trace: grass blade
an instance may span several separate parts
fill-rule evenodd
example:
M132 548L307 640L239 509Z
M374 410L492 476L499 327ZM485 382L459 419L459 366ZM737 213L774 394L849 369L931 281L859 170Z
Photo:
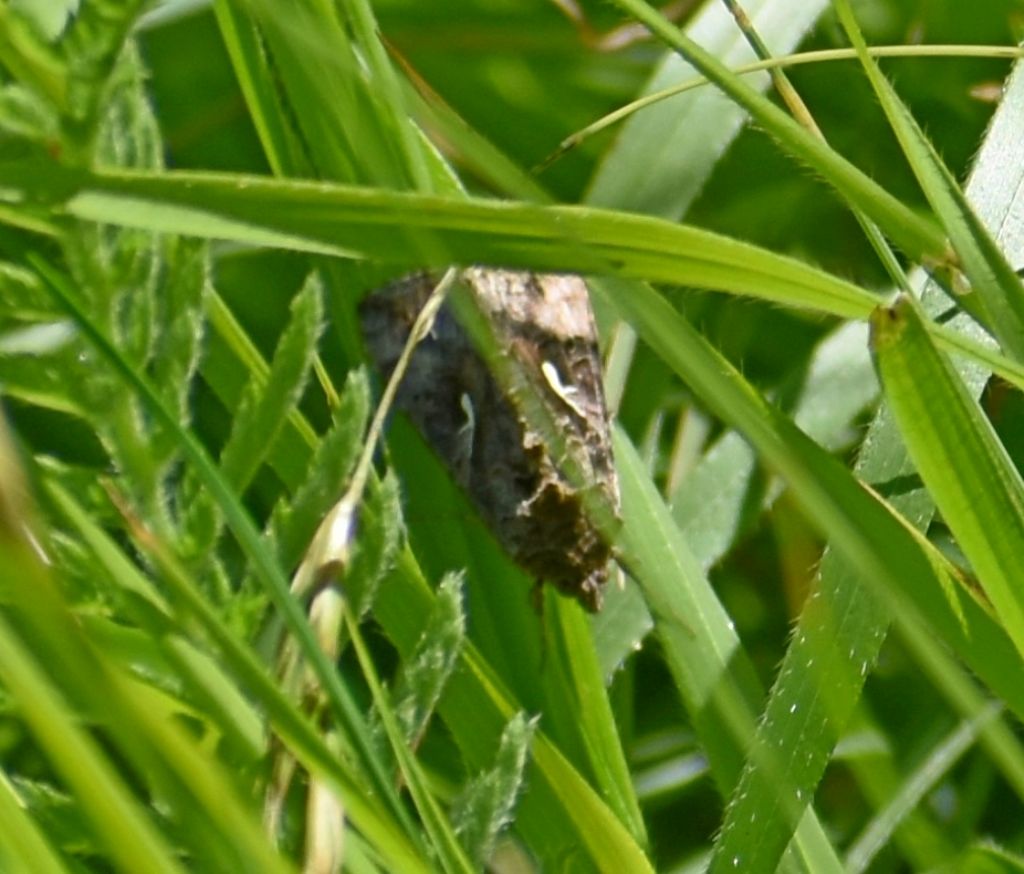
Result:
M910 454L944 518L953 531L1007 633L1024 655L1024 596L1019 585L1019 560L1024 551L1024 481L989 423L949 363L930 341L919 314L909 299L902 298L891 308L880 309L872 320L872 342L885 392Z
M1024 285L968 202L956 182L915 120L869 54L847 0L837 0L836 9L849 37L857 50L862 64L918 181L945 230L986 316L985 324L1012 357L1024 361Z

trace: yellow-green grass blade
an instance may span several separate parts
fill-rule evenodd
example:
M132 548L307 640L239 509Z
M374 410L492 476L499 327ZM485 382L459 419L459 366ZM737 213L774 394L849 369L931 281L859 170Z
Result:
M18 703L19 712L55 768L81 803L112 862L124 872L143 870L180 874L185 870L178 864L173 851L136 801L107 758L81 727L77 716L52 683L45 670L18 638L6 617L0 614L0 676L7 691ZM0 544L0 569L5 580L30 586L40 581L42 572L34 557L5 538Z
M65 874L69 870L63 863L56 849L50 845L46 836L24 805L6 774L0 771L0 866L7 870L18 870L36 872L40 874Z
M1024 595L1019 562L1024 552L1024 481L985 416L949 363L930 340L918 311L909 299L901 298L890 308L880 308L872 318L872 343L886 396L915 465L963 551L1002 624L1020 652L1024 654Z

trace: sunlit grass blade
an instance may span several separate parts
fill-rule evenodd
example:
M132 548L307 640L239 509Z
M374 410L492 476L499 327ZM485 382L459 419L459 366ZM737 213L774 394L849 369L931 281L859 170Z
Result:
M1024 285L972 208L955 180L917 123L869 54L847 0L837 0L836 9L849 37L857 50L864 68L917 179L945 230L986 316L986 326L999 340L1005 350L1017 360L1024 360Z
M872 342L886 395L912 459L1005 628L1020 652L1024 654L1024 594L1019 583L1020 556L1024 554L1024 481L980 408L970 397L961 380L927 337L920 315L908 299L901 299L891 308L880 309L872 319Z
M438 198L384 191L212 174L68 173L68 181L77 175L83 190L69 201L68 208L79 217L154 230L205 235L253 244L403 261L424 266L447 266L452 262L477 262L630 277L721 290L847 318L867 318L879 299L865 290L802 263L744 243L693 228L645 217L581 207L547 207L457 198ZM1022 369L990 352L985 354L1014 384L1024 384ZM974 348L960 340L961 351L974 355ZM943 344L954 343L939 331Z
M866 318L878 298L860 288L800 262L736 240L657 219L591 208L553 207L407 194L383 190L206 173L78 173L53 166L48 169L51 196L68 196L67 185L79 192L68 199L67 209L77 217L165 232L173 231L241 242L439 267L455 263L486 263L632 277L748 294L792 306L805 307L843 317ZM0 165L0 181L19 187L28 168Z

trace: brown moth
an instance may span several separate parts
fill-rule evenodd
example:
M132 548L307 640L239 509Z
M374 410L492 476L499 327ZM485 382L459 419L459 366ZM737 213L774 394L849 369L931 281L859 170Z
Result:
M587 288L578 276L538 274L476 267L462 271L461 281L476 297L504 353L514 357L557 426L562 439L559 453L572 453L577 485L571 484L547 443L528 423L514 399L503 392L447 304L442 307L428 336L417 345L396 397L396 407L405 412L468 495L503 547L523 568L581 602L590 611L598 611L612 548L594 525L583 504L597 498L618 517L620 501L618 480L613 464L596 331ZM436 282L422 272L397 281L368 296L360 306L360 318L369 353L385 377L390 375L408 338L411 327Z

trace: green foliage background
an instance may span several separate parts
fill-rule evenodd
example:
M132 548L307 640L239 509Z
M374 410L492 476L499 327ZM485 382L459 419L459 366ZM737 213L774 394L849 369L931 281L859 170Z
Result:
M0 1L0 384L5 422L0 456L0 871L480 870L525 871L1019 870L1022 847L1024 652L1024 485L1018 472L1024 375L1024 242L1019 229L1023 84L1007 51L886 58L883 79L866 53L795 66L787 71L829 144L791 121L767 79L734 75L750 48L721 3L687 11L678 31L640 0L586 3L574 22L552 2L373 2L57 3ZM367 369L354 313L360 296L411 267L480 263L588 273L602 334L624 511L616 546L628 575L595 618L548 591L539 617L527 597L532 581L508 560L405 420L396 417L360 504L340 586L292 594L293 573L319 555L314 533L351 481L380 387ZM774 55L868 45L1015 44L1024 9L1017 0L975 4L766 0L745 7ZM717 83L652 104L544 165L564 138L647 91L694 79L676 52ZM650 29L619 49L605 39L638 19Z

